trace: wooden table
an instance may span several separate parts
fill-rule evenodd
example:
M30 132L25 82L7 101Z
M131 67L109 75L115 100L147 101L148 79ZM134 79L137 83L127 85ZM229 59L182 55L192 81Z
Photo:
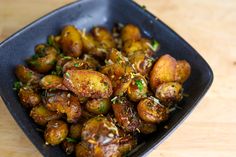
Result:
M207 94L189 118L162 144L149 155L151 157L196 157L231 157L236 156L236 82L236 11L236 0L167 0L137 0L137 2L146 6L146 8L156 15L171 27L201 53L202 56L206 59L213 69L215 77L213 85ZM2 41L19 29L45 14L59 7L71 2L73 0L0 0L0 41ZM40 157L40 154L27 138L22 131L16 124L0 98L0 157Z

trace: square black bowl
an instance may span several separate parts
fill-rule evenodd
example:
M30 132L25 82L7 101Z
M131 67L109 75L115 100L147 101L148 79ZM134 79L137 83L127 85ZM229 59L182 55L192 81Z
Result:
M169 119L164 125L168 125L168 129L164 129L161 125L158 130L158 131L150 135L141 138L141 140L137 148L130 153L130 156L142 156L148 153L163 141L187 116L193 109L209 88L213 80L213 73L211 69L204 59L187 43L167 26L157 18L147 11L135 3L129 0L80 0L82 1L75 2L52 12L24 28L0 44L0 71L2 75L0 78L0 93L7 107L18 124L32 142L45 157L53 156L62 157L67 155L58 147L45 146L41 133L36 130L37 126L31 119L26 111L21 105L18 100L16 92L12 90L12 86L15 79L14 69L17 64L22 64L26 58L32 55L34 47L36 44L45 42L48 35L53 34L58 34L62 27L68 24L72 24L80 28L84 28L89 29L93 26L100 25L110 28L117 22L124 23L131 23L137 25L141 29L144 36L158 40L161 44L161 48L156 55L157 56L168 53L178 59L185 59L191 64L192 70L191 76L184 85L185 93L189 93L189 97L187 97L178 105L183 108L173 112Z

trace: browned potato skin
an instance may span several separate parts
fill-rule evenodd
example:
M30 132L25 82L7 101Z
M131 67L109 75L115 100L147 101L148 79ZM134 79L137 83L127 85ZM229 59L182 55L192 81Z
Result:
M70 137L77 139L79 139L81 136L82 130L82 126L83 128L82 124L78 123L76 124L72 124L70 127L70 134L69 132Z
M148 76L153 64L153 62L151 58L141 51L136 52L134 55L133 55L129 57L129 60L130 62L133 66L137 72L144 76Z
M82 60L83 60L90 63L96 67L100 67L101 66L98 60L93 57L93 56L88 54L84 54L82 58Z
M114 113L116 119L118 123L125 131L129 132L133 132L137 130L140 124L140 120L137 113L133 107L133 105L124 97L118 99L112 106Z
M52 111L56 111L60 113L65 113L67 116L67 122L72 123L76 123L79 119L81 115L81 107L78 98L72 94L68 92L64 91L49 91L46 94L45 98L44 96L44 103L45 103L47 108Z
M141 121L141 125L139 129L141 133L146 134L150 134L156 131L157 129L157 125L153 123L148 123L144 121Z
M80 56L82 52L83 44L80 33L79 32L74 26L71 25L67 25L63 30L61 34L61 41L60 39L61 46L63 51L66 55L74 57L78 57Z
M86 109L90 112L94 113L95 114L105 114L109 112L107 111L109 111L111 107L111 103L110 99L106 98L107 99L95 99L89 100L86 104Z
M64 122L60 120L53 120L49 122L48 123L45 130L44 135L45 140L47 144L54 145L56 145L60 143L67 137L68 133L68 128L67 123Z
M155 96L163 103L166 104L174 102L176 102L180 101L183 97L183 92L182 85L180 83L176 82L167 82L169 83L164 83L158 86L156 90Z
M175 76L175 80L180 83L183 84L189 77L191 73L191 67L189 63L185 60L178 60L177 63Z
M87 34L83 32L81 32L81 34L83 45L83 51L87 53L89 53L92 49L96 47L98 43L97 42L91 34Z
M43 77L40 81L40 83L39 83L43 90L44 89L54 89L69 90L64 86L63 82L63 78L59 77L55 75L47 75Z
M40 80L40 74L37 73L31 70L23 65L17 65L16 70L15 68L15 73L17 77L22 83L29 84L38 84L38 83Z
M113 48L110 52L107 57L107 60L111 60L113 63L117 63L124 64L126 63L126 60L124 56L123 56L121 52L116 49Z
M142 100L141 100L138 105L137 108L138 113L140 117L140 118L146 122L153 123L159 123L167 119L168 117L168 112L167 108L159 104L154 102L152 98L146 98Z
M39 73L46 73L51 70L55 66L57 57L58 54L56 49L54 47L43 44L42 44L35 46L35 54L39 56L35 58L33 57L27 60L27 62L30 68L35 71ZM43 56L40 56L41 54Z
M64 64L63 69L64 74L67 70L86 70L90 69L92 70L96 70L96 64L95 66L92 62L86 61L79 59L74 59L70 61L68 61L68 62Z
M139 40L141 37L141 33L138 27L134 25L130 24L128 24L122 29L121 34L121 38L123 42L127 41L128 40Z
M153 67L150 73L150 84L151 88L155 91L155 90L159 84L160 85L162 83L175 81L175 74L177 62L176 61L174 58L167 54L162 56L156 61L156 62Z
M95 145L104 145L111 144L115 139L119 137L119 134L118 129L115 124L109 121L108 120L106 117L102 116L99 116L92 118L85 123L83 129L82 127L82 132L81 136L82 140Z
M41 100L41 98L39 94L30 87L23 87L21 88L20 89L18 95L20 99L22 105L27 108L31 108L39 104L40 104Z
M62 114L52 111L48 110L43 104L40 104L40 105L33 107L30 113L30 117L32 117L35 123L36 123L42 126L45 126L49 121L54 120L60 119L62 116Z
M140 101L142 98L146 97L147 91L148 93L148 88L146 79L142 75L138 75L133 78L131 83L128 88L127 93L130 100L136 102ZM139 89L138 83L141 84L142 87Z
M75 143L71 142L69 142L66 140L65 139L62 143L62 147L63 149L66 153L68 155L72 154L75 150Z
M63 82L67 88L73 92L80 97L100 98L107 98L111 96L112 92L112 86L111 82L109 78L103 74L99 72L90 70L69 70L64 74L64 78Z
M75 151L76 157L94 157L91 147L88 147L92 145L91 144L85 141L83 141L79 142L76 146Z
M121 154L124 155L131 151L133 149L134 149L137 144L137 139L136 139L130 135L126 135L128 136L122 137L120 138L119 143L119 147L118 149Z

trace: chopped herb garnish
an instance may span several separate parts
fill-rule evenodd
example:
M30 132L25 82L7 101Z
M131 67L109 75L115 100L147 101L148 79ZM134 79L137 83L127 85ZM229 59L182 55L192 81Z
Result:
M39 65L38 61L34 60L30 60L29 63L29 64L36 67L40 67L40 63Z
M70 77L70 74L67 72L64 74L68 77Z
M75 67L79 67L79 63L75 63L74 65Z
M69 56L63 56L63 59L71 59L71 57Z
M54 46L54 39L52 38L54 38L51 34L48 38L47 43L48 45L53 46Z
M155 40L153 40L151 45L151 49L154 51L157 51L158 50L160 45L159 42L158 42Z
M18 81L15 81L13 86L13 90L19 91L18 90L23 86L22 82Z
M142 80L136 80L135 83L137 85L140 92L143 90L143 85Z
M69 142L75 143L78 142L77 139L73 138L66 137L68 138L65 139Z
M117 102L116 101L118 97L116 95L115 97L111 99L111 101L113 104Z
M106 108L104 104L102 103L101 102L99 109L100 112L103 113L105 112Z

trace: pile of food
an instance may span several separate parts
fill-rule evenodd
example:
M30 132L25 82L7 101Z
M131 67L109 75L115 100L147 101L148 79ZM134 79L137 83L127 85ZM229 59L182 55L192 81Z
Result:
M56 36L50 35L46 44L38 44L35 48L35 54L30 58L26 60L28 66L22 65L18 65L15 71L18 81L14 83L14 88L17 92L22 105L30 110L30 116L43 130L46 145L56 145L61 144L67 154L75 154L75 157L100 156L123 156L133 149L137 144L137 135L142 134L149 134L155 132L158 124L168 119L169 113L173 110L173 106L183 98L183 84L188 78L190 74L191 68L188 62L184 60L177 60L167 54L155 59L151 56L159 50L159 44L157 41L143 38L139 28L131 24L123 25L119 24L114 27L110 33L108 29L101 27L94 27L89 33L84 30L79 30L75 26L69 25L63 28L61 34Z

